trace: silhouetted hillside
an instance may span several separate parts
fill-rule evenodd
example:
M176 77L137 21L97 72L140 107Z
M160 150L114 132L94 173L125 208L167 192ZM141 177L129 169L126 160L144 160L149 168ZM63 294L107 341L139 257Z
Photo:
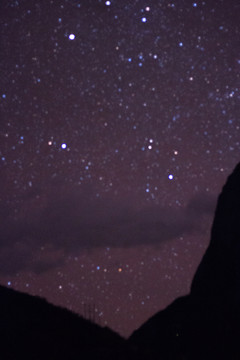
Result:
M124 340L117 334L107 328L103 328L65 309L50 304L45 300L41 298L32 296L22 293L0 286L0 358L4 360L28 359L35 360L41 359L42 360L97 359L121 359L120 354L123 350L124 346Z
M51 305L43 299L25 294L0 286L0 319L1 359L14 360L18 359L33 360L68 360L87 359L128 360L132 359L145 360L224 360L240 360L240 347L238 343L240 336L240 163L229 178L219 198L212 227L210 244L199 266L192 283L190 294L176 300L164 310L159 312L134 332L127 342L109 329L101 327L65 309Z
M239 303L240 297L240 164L238 164L234 171L229 177L219 197L211 233L211 239L210 244L202 260L194 277L191 288L191 293L195 295L228 297L230 295L238 298L237 302Z
M216 359L240 359L240 347L238 343L240 336L240 221L240 163L229 178L219 197L212 228L210 244L200 264L192 282L191 293L174 301L171 305L154 316L132 334L129 341L138 359L189 359L193 360Z

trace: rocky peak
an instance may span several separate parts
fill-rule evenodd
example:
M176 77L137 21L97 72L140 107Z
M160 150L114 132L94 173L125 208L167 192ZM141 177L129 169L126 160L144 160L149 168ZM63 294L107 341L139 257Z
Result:
M240 290L240 164L238 164L234 171L229 177L218 199L215 215L212 227L210 244L198 268L193 280L191 288L191 294L210 297L211 296L221 297L223 300L226 296L233 295L239 298Z
M214 359L240 359L240 351L239 346L240 330L239 326L240 318L240 200L240 163L229 177L219 197L212 227L210 244L197 270L192 283L190 294L176 300L165 309L156 314L131 335L129 341L142 355L141 359L186 359L191 360Z

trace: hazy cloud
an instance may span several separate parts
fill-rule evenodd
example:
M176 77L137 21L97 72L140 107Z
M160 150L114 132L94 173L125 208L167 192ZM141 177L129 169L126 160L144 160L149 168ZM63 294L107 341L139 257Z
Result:
M22 270L31 270L37 272L41 272L58 265L63 262L65 255L75 253L84 248L111 247L130 247L147 244L157 245L161 243L189 233L202 231L201 223L203 216L213 214L216 203L216 197L206 194L200 194L191 199L186 208L175 209L158 206L152 206L139 211L133 206L122 201L115 202L109 199L102 200L92 197L91 188L80 193L76 191L68 192L55 190L47 195L36 197L27 197L23 203L18 217L14 220L11 209L1 210L0 245L0 261L1 265L0 272L5 273L12 273ZM40 257L43 246L46 250L44 258Z

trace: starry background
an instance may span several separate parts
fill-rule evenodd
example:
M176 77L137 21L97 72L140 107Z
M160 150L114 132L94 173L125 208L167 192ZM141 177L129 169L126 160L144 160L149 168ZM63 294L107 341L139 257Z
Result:
M168 305L175 298L188 292L194 273L209 242L211 224L218 194L228 175L239 161L240 145L239 103L240 97L240 34L239 29L240 5L238 0L198 1L94 0L0 1L1 36L0 125L0 284L43 297L52 303L63 306L107 326L126 336L156 312Z

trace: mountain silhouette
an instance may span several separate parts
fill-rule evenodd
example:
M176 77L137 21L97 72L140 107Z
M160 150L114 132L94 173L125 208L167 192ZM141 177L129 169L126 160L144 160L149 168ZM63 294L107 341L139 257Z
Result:
M240 360L240 347L239 343L240 335L240 163L229 177L219 197L212 226L210 243L197 270L192 282L190 294L177 299L164 310L159 312L147 321L126 340L108 328L104 328L63 308L52 305L42 298L28 295L5 287L0 286L0 357L4 360L14 360L18 359L33 360L71 360L84 359L128 360L132 359L145 360L227 360Z
M52 305L42 298L32 296L1 286L0 287L0 358L4 360L14 360L18 359L35 360L50 360L103 359L120 359L121 354L125 340L108 328L103 328L63 308Z
M134 350L137 359L187 359L191 360L216 359L240 359L240 229L240 163L229 177L219 197L212 226L210 243L197 270L192 282L190 294L176 300L164 310L156 314L131 335L129 342Z

